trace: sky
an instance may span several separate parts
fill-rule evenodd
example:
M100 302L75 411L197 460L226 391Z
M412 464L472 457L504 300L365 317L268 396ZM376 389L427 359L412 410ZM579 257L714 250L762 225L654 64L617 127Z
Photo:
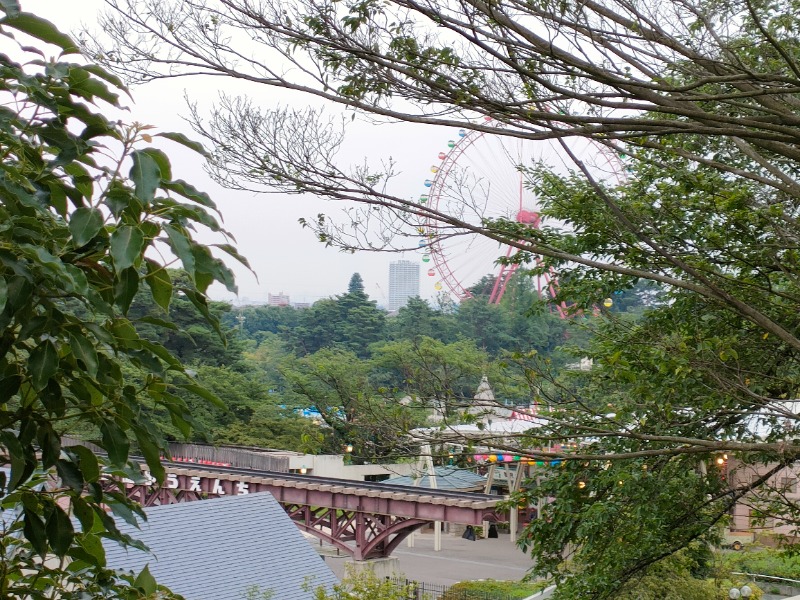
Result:
M184 179L210 194L219 207L226 228L235 238L236 247L249 261L256 275L228 260L237 275L238 298L221 288L212 289L212 297L240 303L266 302L268 294L288 293L292 302L309 302L345 292L352 273L359 272L363 278L366 293L381 306L388 303L389 263L400 259L420 262L420 296L427 299L435 297L436 276L428 276L429 265L422 262L421 251L401 254L360 252L353 254L344 253L317 242L311 231L300 226L299 218L314 219L318 213L335 214L340 210L333 203L310 197L258 194L228 190L217 185L203 171L201 159L180 146L168 142L161 146L172 159L174 177ZM455 132L441 128L397 124L359 127L347 144L353 163L361 162L364 156L374 157L381 152L397 161L400 174L396 193L403 197L416 198L425 191L423 181L431 176L430 168L439 162L437 158ZM133 102L129 101L130 111L121 118L155 126L157 131L179 131L196 138L183 117L189 113L183 96L202 101L217 97L220 84L230 93L236 84L217 78L182 78L150 83L132 88ZM103 5L102 0L21 0L22 8L49 20L65 32L75 32L82 26L96 30L96 18ZM266 107L278 107L284 100L277 91L261 88L255 98ZM208 237L205 243L222 241ZM302 97L293 102L305 102Z

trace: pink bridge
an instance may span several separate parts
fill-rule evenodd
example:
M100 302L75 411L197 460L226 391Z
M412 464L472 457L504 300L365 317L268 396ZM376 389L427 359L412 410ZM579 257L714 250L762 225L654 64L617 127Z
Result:
M496 510L500 497L466 492L456 492L282 473L225 467L189 466L166 462L167 478L162 486L156 487L154 479L145 471L146 483L124 482L127 496L145 507L197 500L228 495L239 495L267 491L273 495L300 529L321 539L359 560L387 557L413 531L435 521L474 525L508 520L507 512Z

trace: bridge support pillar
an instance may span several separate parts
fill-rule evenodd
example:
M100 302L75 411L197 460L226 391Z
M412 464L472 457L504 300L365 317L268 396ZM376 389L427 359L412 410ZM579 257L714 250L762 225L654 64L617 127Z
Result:
M358 561L349 561L349 565L351 565L354 572L362 572L366 570L373 572L378 579L382 580L388 577L395 577L399 575L399 559L395 557L387 557Z

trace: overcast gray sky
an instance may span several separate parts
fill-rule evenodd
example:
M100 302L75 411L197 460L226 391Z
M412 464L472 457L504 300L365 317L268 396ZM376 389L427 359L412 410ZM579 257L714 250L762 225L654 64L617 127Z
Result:
M363 276L367 293L382 305L388 300L388 262L401 259L421 261L421 253L391 254L359 253L345 254L316 242L310 231L301 228L297 221L301 217L312 218L321 212L333 214L338 210L332 203L298 196L258 195L227 190L218 186L205 175L196 156L176 145L165 146L175 165L175 176L183 178L210 193L220 208L226 228L234 235L240 252L247 257L258 276L258 280L245 269L236 268L239 290L239 301L265 301L268 293L288 293L293 301L310 301L344 292L352 274L357 271ZM350 145L356 162L363 156L390 151L402 174L397 194L414 199L424 192L424 179L431 177L430 166L438 163L437 154L447 148L447 141L454 133L443 129L398 125L364 127ZM156 82L134 88L130 114L123 118L153 125L163 131L180 131L191 135L191 130L181 117L187 113L183 91L193 98L208 100L216 97L218 86L223 85L229 93L233 84L218 78L207 80L183 78L177 80ZM22 0L22 8L48 19L65 31L75 31L82 25L95 29L96 16L103 6L102 0ZM421 263L421 297L432 299L437 278L426 275L430 265ZM268 107L281 104L277 92L265 88L258 90L257 100ZM220 299L233 299L225 290L216 290L213 295Z

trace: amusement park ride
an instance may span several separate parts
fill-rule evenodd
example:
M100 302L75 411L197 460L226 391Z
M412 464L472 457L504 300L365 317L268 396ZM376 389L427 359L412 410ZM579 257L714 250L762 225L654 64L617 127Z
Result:
M559 175L568 175L575 166L561 144L566 145L577 158L590 166L599 179L619 178L622 170L618 160L606 148L584 140L525 140L503 133L503 126L486 117L486 122L498 128L497 134L461 129L457 138L448 141L448 151L438 153L439 163L430 167L434 178L425 180L426 191L419 197L419 203L427 205L433 212L455 216L470 226L480 227L490 220L508 220L536 229L542 228L539 202L530 185L526 185L526 170L542 165ZM419 243L423 263L433 263L426 273L431 277L439 277L434 286L438 292L446 288L459 301L473 297L469 288L490 272L495 277L488 302L499 304L508 284L522 262L513 260L520 250L508 245L503 245L469 229L444 225L430 215L420 224L418 231L422 237ZM558 285L555 273L551 268L538 277L535 284L541 298L555 297ZM566 317L566 304L554 307L562 319ZM542 258L533 257L534 266L541 267Z

